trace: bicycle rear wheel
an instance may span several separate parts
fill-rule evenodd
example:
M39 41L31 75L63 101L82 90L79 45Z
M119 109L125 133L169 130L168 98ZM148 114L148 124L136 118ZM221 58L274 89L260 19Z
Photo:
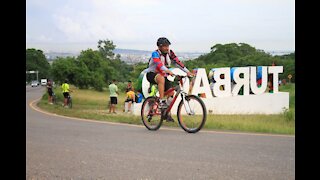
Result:
M206 110L205 104L203 102L198 96L193 95L189 95L185 97L185 104L183 100L182 99L178 106L177 116L180 127L189 133L195 133L199 131L204 125L206 120L207 115Z
M143 103L141 109L141 119L143 123L148 130L158 130L162 124L161 113L160 109L158 109L158 103L155 97L148 97Z

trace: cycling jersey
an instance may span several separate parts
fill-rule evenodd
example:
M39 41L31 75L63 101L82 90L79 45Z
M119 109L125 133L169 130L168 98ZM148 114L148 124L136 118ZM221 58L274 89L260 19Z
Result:
M150 72L159 73L165 76L166 75L164 71L168 70L168 67L170 67L172 61L172 64L176 66L178 68L187 73L189 71L184 65L178 58L172 50L169 51L169 53L163 54L159 49L152 52L152 56L149 62L149 66L146 72Z
M68 92L69 92L69 85L67 83L63 83L61 87L62 87L62 91L63 93Z

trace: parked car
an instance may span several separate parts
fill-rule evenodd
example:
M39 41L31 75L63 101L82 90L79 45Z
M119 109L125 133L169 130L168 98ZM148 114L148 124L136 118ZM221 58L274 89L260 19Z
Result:
M31 83L31 87L37 87L39 84L39 82L37 81L32 81Z
M42 86L46 86L47 84L47 79L41 79L41 84Z

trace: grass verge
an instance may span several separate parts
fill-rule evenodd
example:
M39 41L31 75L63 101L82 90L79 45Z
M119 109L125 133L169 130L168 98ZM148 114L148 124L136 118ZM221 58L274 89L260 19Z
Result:
M77 89L71 94L73 98L73 109L66 109L62 107L63 96L59 89L55 89L57 97L57 105L51 105L47 103L48 96L46 92L38 103L39 107L49 112L67 116L99 120L103 121L116 122L141 125L142 123L139 116L135 116L128 114L122 112L124 105L125 95L123 91L118 98L118 105L116 106L118 114L108 114L108 104L109 100L108 91L99 92L92 90L81 90ZM290 92L290 102L289 109L285 110L282 114L272 115L208 115L204 129L213 130L226 130L246 132L268 133L279 134L295 134L295 84L287 84L287 85L279 87L279 91ZM164 122L162 126L178 127L177 117L173 116L176 121L175 123L170 123Z

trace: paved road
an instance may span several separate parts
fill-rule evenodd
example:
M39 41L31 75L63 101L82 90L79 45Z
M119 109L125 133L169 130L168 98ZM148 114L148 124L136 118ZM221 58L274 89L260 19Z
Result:
M201 131L196 134L185 133L182 129L172 130L162 128L154 133L141 126L131 126L83 121L44 114L33 109L28 104L33 100L39 98L45 90L43 87L26 87L26 123L27 137L26 142L27 146L26 151L27 179L113 179L189 179L243 179L247 180L280 179L286 180L295 178L295 136L271 136L222 132L209 132Z

